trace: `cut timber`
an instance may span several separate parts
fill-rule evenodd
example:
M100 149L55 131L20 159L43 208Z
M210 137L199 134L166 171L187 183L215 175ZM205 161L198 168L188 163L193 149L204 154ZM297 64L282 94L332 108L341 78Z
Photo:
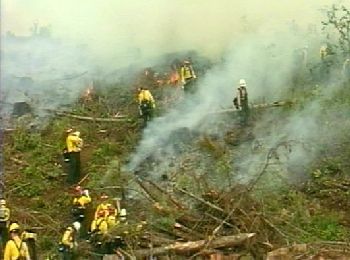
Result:
M200 241L179 242L166 246L149 249L142 249L133 251L133 253L137 258L152 255L160 255L170 253L181 254L185 254L197 252L201 250L206 245L206 240L198 240ZM242 233L237 235L231 236L226 236L218 237L213 239L210 245L211 248L221 248L237 246L243 245L246 241L250 239L256 235L255 233Z
M99 118L83 116L80 116L68 113L60 112L55 112L56 115L64 117L68 117L84 121L104 122L117 122L126 121L130 121L130 119L125 116L120 116L112 118Z

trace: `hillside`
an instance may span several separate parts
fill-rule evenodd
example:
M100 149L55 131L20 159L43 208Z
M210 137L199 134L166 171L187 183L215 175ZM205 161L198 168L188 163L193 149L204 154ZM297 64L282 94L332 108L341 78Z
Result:
M315 98L307 89L293 95L299 98L295 105L284 107L274 107L253 111L251 124L244 128L237 125L237 114L233 112L214 114L200 125L211 124L210 132L192 129L181 128L172 133L168 140L177 153L172 153L159 147L150 153L132 173L126 167L137 151L135 149L141 141L143 132L157 127L156 122L143 130L135 102L135 86L148 84L157 99L157 116L163 116L171 105L171 97L181 90L165 85L157 87L155 82L144 77L141 72L133 83L114 83L95 82L90 98L84 96L71 107L69 113L81 116L111 118L117 113L127 117L115 122L96 122L52 114L44 125L28 129L27 124L32 121L32 117L23 117L15 121L16 127L4 133L4 154L6 195L14 216L24 227L37 229L39 235L38 248L40 259L56 254L57 243L65 226L70 223L70 206L73 188L66 184L65 165L61 157L65 139L65 130L73 126L80 131L85 143L82 155L83 186L89 188L95 205L99 194L104 191L113 197L120 197L128 213L129 233L126 237L128 254L146 254L140 249L155 248L178 241L193 241L212 238L241 233L254 233L255 239L238 247L229 247L222 251L259 259L271 250L296 244L305 244L301 251L295 253L305 257L318 251L327 257L338 253L337 248L346 249L350 230L348 203L349 199L349 118L343 114L333 117L338 112L350 107L348 88L342 88L330 98L322 99L322 112L317 115L318 124L324 127L322 135L318 133L317 142L310 139L305 143L286 138L269 147L270 143L258 139L257 132L261 135L259 119L273 113L274 117L267 122L272 125L281 124L297 112L302 110ZM317 151L311 162L298 168L295 164L288 165L288 154L294 156L294 151L305 150L310 153L309 149ZM259 162L252 168L242 162L249 152ZM202 255L215 254L208 241L204 250L200 251ZM330 139L328 133L337 128L338 139ZM264 135L269 136L273 128L263 128ZM89 253L88 247L82 246L81 256ZM135 229L142 222L142 229ZM179 254L190 254L186 250Z

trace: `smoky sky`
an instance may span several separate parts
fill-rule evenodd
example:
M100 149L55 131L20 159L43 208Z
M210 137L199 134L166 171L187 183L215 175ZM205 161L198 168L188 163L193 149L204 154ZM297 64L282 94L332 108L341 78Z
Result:
M71 1L67 0L57 1L33 0L29 1L21 0L2 0L2 33L9 31L22 35L27 35L34 21L41 26L50 26L53 35L67 41L87 44L91 53L95 55L95 62L114 64L130 62L128 54L136 51L140 52L143 58L169 51L178 51L184 49L196 49L212 57L216 57L222 53L225 48L234 42L238 42L249 33L266 32L272 29L283 28L291 23L301 26L312 23L320 17L320 9L325 5L334 2L329 0L293 1L283 0L260 1L256 0L240 1L221 0L191 1L184 0L168 1L155 0L141 1L106 0L102 1L93 0L87 1L79 0Z

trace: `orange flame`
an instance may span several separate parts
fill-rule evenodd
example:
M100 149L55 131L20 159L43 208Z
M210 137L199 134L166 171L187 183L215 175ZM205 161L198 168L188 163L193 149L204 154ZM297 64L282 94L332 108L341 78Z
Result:
M84 101L90 101L92 100L93 88L93 84L92 82L88 88L87 88L83 94L83 97Z
M168 84L177 85L180 79L179 73L177 71L173 71L170 75L170 77L168 81Z

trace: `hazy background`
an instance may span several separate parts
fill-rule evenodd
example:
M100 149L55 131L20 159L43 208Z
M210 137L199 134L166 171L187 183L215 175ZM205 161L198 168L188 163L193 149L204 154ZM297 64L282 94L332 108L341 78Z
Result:
M69 41L88 44L90 52L95 54L96 62L110 62L109 64L117 65L121 62L129 62L125 60L113 60L123 57L129 52L139 51L143 56L158 54L165 51L172 51L190 47L215 57L220 54L234 41L238 41L249 32L264 31L279 28L285 28L294 20L297 26L305 26L309 23L314 23L320 16L319 10L326 4L333 2L329 0L293 1L284 0L258 1L238 1L222 0L218 1L210 0L202 1L198 0L188 1L183 0L169 1L160 0L138 1L108 0L99 1L95 0L86 1L78 0L47 1L43 0L2 0L2 33L10 31L23 35L28 35L28 29L35 20L41 25L51 25L53 36Z

